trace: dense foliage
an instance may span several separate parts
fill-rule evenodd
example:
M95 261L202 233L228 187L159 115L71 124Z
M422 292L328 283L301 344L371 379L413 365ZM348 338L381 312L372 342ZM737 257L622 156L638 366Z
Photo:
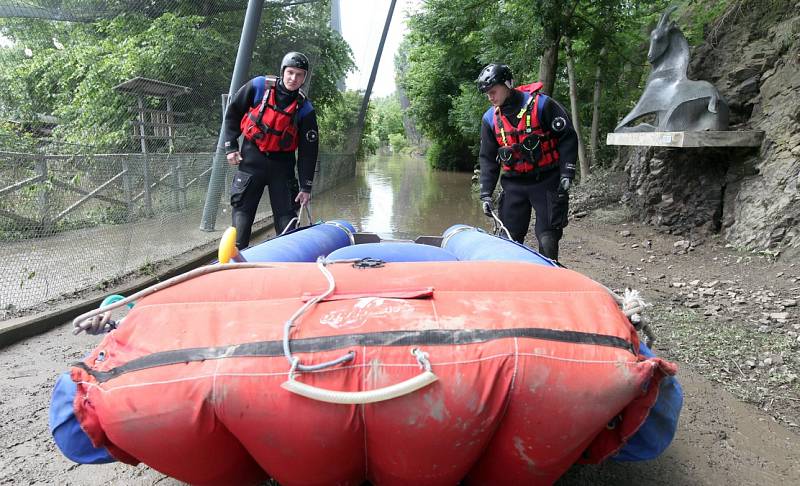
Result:
M428 156L435 168L470 170L476 162L481 114L488 108L488 101L476 91L474 81L481 68L490 61L510 64L519 85L554 75L553 96L569 110L570 106L566 61L569 48L574 61L577 81L578 110L586 146L591 146L595 83L599 83L599 107L597 119L599 138L614 127L638 99L647 73L646 54L648 46L649 32L668 4L665 0L634 0L622 2L614 0L506 0L502 1L458 0L428 0L409 20L409 32L398 57L398 80L410 100L410 112L431 144ZM683 0L681 8L673 17L694 43L700 42L706 27L728 2L711 2L700 0ZM590 153L592 164L603 164L609 160L608 150L601 140L595 153ZM692 11L685 19L682 14Z
M398 94L395 93L388 96L371 100L372 118L372 133L378 145L385 146L389 146L393 153L401 153L408 145L406 139L403 121L403 114L400 105Z
M327 105L325 109L318 118L320 136L321 150L332 153L347 153L350 149L351 139L354 122L357 118L362 103L363 93L347 90ZM360 142L357 149L357 156L362 157L375 152L378 144L376 139L373 135L374 131L371 114L374 109L371 104L368 108Z
M21 123L37 121L43 115L52 115L58 120L54 136L63 142L92 146L95 150L124 151L138 148L138 142L130 138L136 98L113 88L119 84L137 76L154 79L190 88L191 93L175 98L173 110L185 113L178 121L186 123L179 131L184 136L182 150L213 150L221 114L221 94L228 91L242 25L245 2L216 2L119 0L114 2L63 2L64 15L89 17L95 12L97 19L83 22L61 22L36 19L0 19L0 34L14 43L0 51L0 119ZM299 50L310 56L312 66L310 95L320 113L340 99L335 85L353 66L350 49L340 36L329 28L329 2L322 2L285 7L267 1L263 12L250 72L254 75L277 72L281 58L286 51ZM154 98L148 98L149 107L163 109Z

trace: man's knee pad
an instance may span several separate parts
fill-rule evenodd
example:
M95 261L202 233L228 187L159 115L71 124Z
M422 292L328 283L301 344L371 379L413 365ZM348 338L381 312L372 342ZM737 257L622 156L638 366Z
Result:
M558 249L559 238L557 234L553 232L547 231L538 235L539 245L539 252L545 256L553 260L558 260L558 256L559 248Z

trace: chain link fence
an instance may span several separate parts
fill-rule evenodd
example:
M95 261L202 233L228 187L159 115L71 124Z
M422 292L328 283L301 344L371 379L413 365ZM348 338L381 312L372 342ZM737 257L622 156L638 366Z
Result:
M103 289L111 282L133 274L149 274L157 264L216 241L230 221L228 198L232 170L226 166L224 189L216 215L215 231L200 230L223 110L223 94L227 92L247 1L220 1L30 1L0 1L0 115L0 297L0 319L14 317L83 291ZM310 95L319 115L327 104L339 100L335 85L352 64L348 48L340 36L328 28L330 4L323 2L266 2L250 71L254 75L276 72L283 52L294 49L307 52L316 63ZM355 155L326 152L323 146L314 190L321 191L354 174ZM257 216L262 220L271 216L266 196Z

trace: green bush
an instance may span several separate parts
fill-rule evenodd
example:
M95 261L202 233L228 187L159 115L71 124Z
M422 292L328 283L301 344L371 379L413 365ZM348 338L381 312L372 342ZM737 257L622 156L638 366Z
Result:
M400 133L393 133L388 135L388 140L392 153L399 154L405 152L409 148L409 144L404 134Z
M443 140L433 140L426 154L426 158L431 166L436 169L445 170L470 171L474 166L474 158L468 146L449 139Z
M342 92L320 112L318 118L321 148L325 151L335 153L342 153L348 150L354 127L364 94L354 91ZM371 116L371 105L368 109L360 144L357 154L360 157L376 152L379 140L373 135Z

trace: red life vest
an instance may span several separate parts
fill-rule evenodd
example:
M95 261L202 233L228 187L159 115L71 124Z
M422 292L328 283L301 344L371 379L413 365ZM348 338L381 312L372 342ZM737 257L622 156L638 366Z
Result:
M550 167L558 163L559 155L557 148L557 139L553 137L551 131L542 129L539 122L538 116L540 96L538 91L543 87L542 83L538 82L516 88L515 89L530 96L520 112L519 121L516 127L502 113L499 107L494 108L494 126L496 139L500 147L498 151L498 157L503 173L512 173L523 174ZM537 146L541 149L539 157L535 159L534 152Z
M275 103L275 90L276 78L268 75L265 79L265 87L266 91L263 95L260 103L249 110L241 120L240 127L245 138L253 143L263 152L293 152L297 149L299 142L297 115L299 109L305 101L305 97L301 91L293 102L283 110L277 107Z

